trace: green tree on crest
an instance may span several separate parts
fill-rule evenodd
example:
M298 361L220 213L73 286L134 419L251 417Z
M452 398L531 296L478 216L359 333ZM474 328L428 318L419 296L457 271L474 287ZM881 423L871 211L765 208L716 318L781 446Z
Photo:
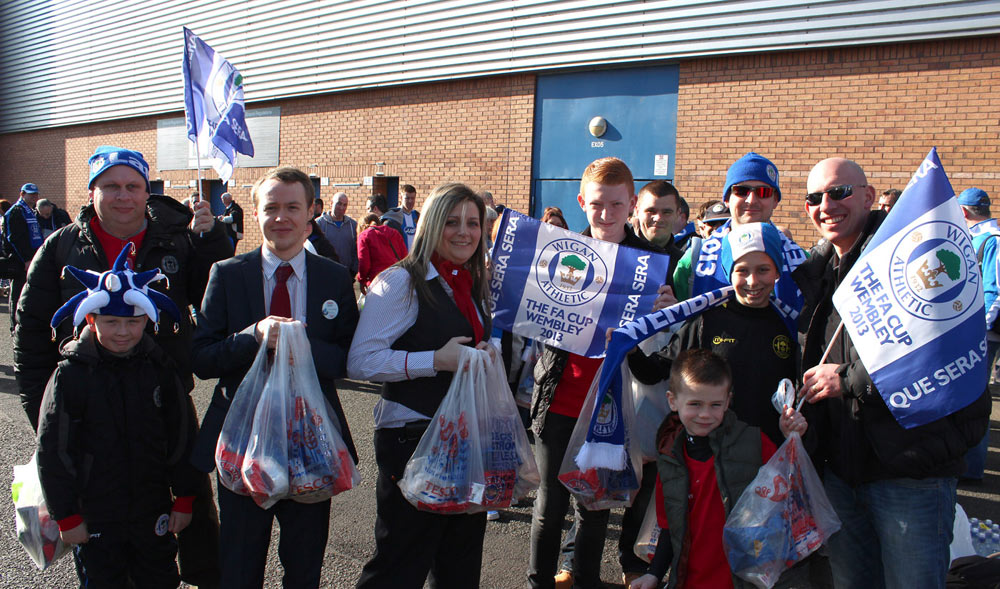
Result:
M583 271L586 267L586 263L576 255L570 255L563 258L560 262L560 264L568 268L569 278L572 279L574 275L574 271Z
M933 277L943 272L952 280L958 280L961 276L961 261L958 255L951 251L946 249L940 249L935 252L936 257L941 263L940 267L931 270Z

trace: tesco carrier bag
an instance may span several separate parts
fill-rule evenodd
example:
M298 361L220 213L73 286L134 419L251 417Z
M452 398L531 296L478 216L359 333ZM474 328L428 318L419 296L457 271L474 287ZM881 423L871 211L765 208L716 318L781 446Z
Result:
M281 337L289 347L292 360L289 370L287 388L289 414L287 424L289 498L297 502L310 503L322 501L360 484L361 478L344 440L333 410L323 393L317 375L304 325L298 322L281 323Z
M225 418L216 447L215 459L220 484L236 494L249 495L249 491L243 481L242 466L251 437L256 410L271 369L266 339L261 344L252 366L231 398L231 404Z
M804 448L799 433L792 433L766 464L762 466L756 477L741 495L728 517L723 530L723 539L728 560L734 574L762 588L772 588L783 572L815 551L841 528L841 523L827 497L823 486Z
M15 511L16 534L19 542L31 558L39 570L45 570L71 548L62 542L57 522L51 517L48 511L39 479L35 456L26 465L14 465L13 470L14 474L11 490Z
M507 507L539 484L538 471L522 424L498 359L492 361L488 352L463 346L460 353L459 368L455 373L448 391L408 463L399 485L404 497L419 510L443 513L473 513Z

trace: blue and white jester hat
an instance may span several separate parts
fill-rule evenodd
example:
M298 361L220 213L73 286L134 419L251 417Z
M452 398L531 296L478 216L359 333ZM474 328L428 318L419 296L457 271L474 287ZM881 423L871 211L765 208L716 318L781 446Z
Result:
M54 334L57 326L72 314L74 326L78 326L89 313L104 315L127 317L146 315L154 322L154 330L159 331L159 309L166 311L174 320L174 333L179 330L180 312L176 305L168 296L147 287L151 282L168 279L158 268L137 273L129 267L128 256L134 249L134 245L129 241L119 254L111 270L100 273L88 270L83 270L67 265L63 271L63 278L67 271L85 286L85 290L74 296L56 311L50 322Z

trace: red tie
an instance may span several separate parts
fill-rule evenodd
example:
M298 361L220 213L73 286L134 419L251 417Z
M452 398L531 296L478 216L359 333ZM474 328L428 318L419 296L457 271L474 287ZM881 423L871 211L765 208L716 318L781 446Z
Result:
M269 315L292 318L290 298L286 282L293 272L293 268L287 264L283 264L277 268L274 275L276 280L276 284L272 292Z

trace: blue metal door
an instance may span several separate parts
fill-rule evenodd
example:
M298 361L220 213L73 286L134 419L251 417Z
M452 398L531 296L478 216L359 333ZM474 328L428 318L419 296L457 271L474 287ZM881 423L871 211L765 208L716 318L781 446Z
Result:
M538 218L547 206L556 206L562 209L571 229L579 231L586 227L586 219L577 202L580 178L585 167L593 160L609 156L621 158L630 167L638 187L654 179L672 180L674 169L677 113L678 67L674 65L594 71L537 77L533 158L532 214ZM606 131L598 138L589 131L590 120L599 116L606 120Z

